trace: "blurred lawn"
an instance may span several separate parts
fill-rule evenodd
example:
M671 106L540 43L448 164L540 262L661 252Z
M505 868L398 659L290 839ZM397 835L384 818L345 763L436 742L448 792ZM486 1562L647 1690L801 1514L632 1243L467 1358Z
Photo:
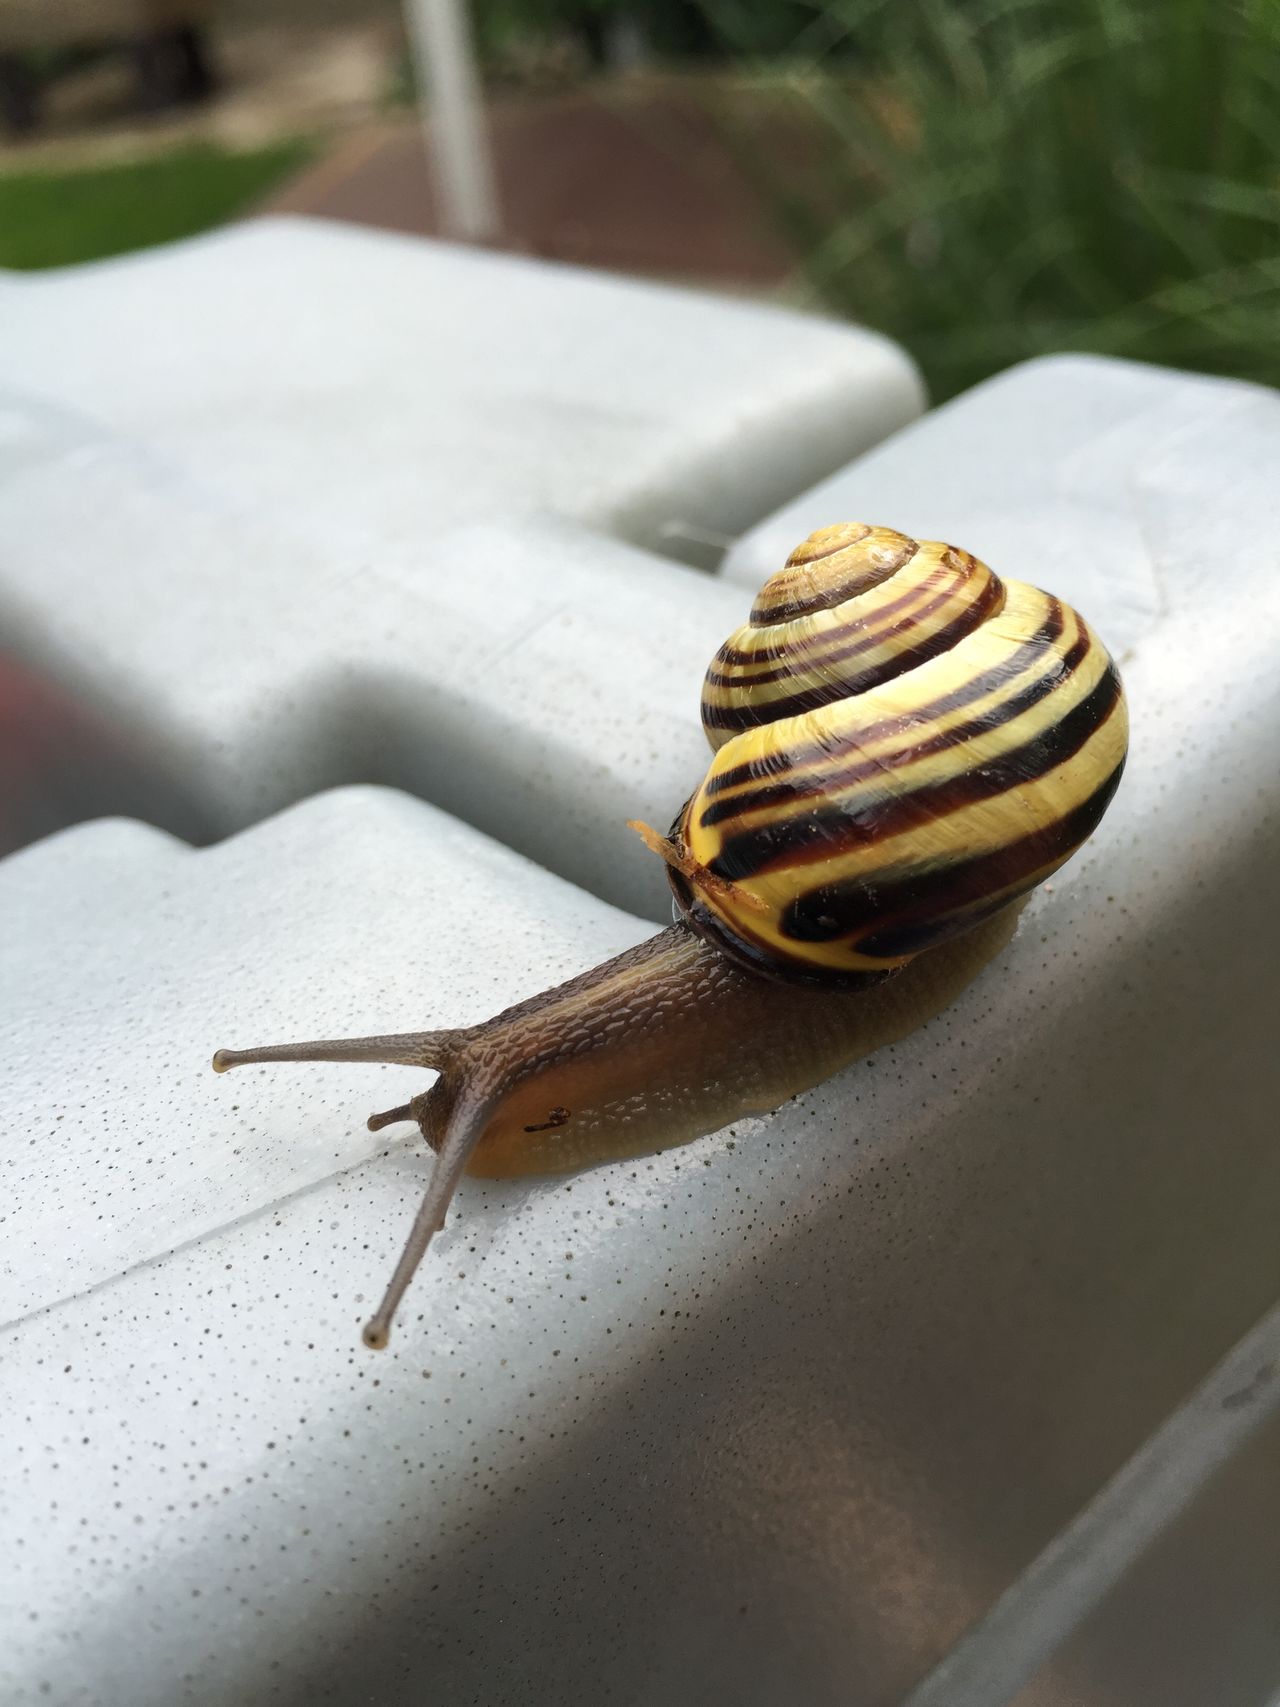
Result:
M277 183L311 157L312 145L304 139L293 139L252 152L227 152L208 145L193 145L148 160L91 169L0 174L0 268L37 269L94 260L196 234L248 210Z

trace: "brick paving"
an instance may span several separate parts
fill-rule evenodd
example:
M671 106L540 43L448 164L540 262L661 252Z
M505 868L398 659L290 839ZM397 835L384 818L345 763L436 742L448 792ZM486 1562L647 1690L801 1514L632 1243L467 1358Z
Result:
M794 271L794 261L699 91L674 81L648 80L630 91L624 81L554 95L499 98L490 105L493 145L503 216L502 247L584 265L763 289L782 287ZM327 157L275 194L262 211L318 215L403 232L439 234L438 212L424 136L416 119L404 118L365 127L341 140Z

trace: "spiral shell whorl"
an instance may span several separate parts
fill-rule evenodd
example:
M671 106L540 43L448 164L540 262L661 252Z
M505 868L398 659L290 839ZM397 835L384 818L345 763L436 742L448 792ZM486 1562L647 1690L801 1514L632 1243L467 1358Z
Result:
M1004 605L1004 587L984 563L940 542L917 542L892 530L851 524L818 532L797 549L756 598L749 623L731 635L712 662L703 685L702 720L709 740L716 748L743 730L868 690L949 647Z
M784 568L771 577L753 603L750 625L763 628L813 611L829 608L870 589L892 574L917 551L917 543L894 530L857 523L833 526L813 533L789 555Z
M1001 583L983 563L951 546L852 523L811 536L761 591L750 619L720 650L707 673L702 716L717 755L676 826L686 868L672 872L672 887L690 924L735 960L775 975L841 982L891 971L921 951L968 929L1048 876L1092 833L1118 782L1127 744L1127 720L1120 679L1106 650L1079 614L1052 596L1019 582Z

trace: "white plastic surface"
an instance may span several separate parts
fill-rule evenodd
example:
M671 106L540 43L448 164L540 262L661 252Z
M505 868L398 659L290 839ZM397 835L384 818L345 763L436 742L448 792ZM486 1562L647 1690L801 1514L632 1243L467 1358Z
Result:
M346 788L199 853L133 824L85 826L1 862L0 1116L8 1319L0 1354L0 1529L10 1563L0 1621L0 1700L128 1703L484 1701L653 1704L902 1701L1280 1293L1276 918L1279 914L1280 400L1266 391L1077 360L1021 368L894 440L779 525L788 538L847 514L941 535L1078 600L1123 657L1133 719L1131 768L1096 838L1031 904L1010 950L941 1021L780 1110L648 1161L608 1164L564 1181L467 1182L384 1357L363 1350L357 1330L388 1274L430 1165L419 1146L370 1139L361 1122L424 1081L406 1070L325 1066L208 1073L212 1046L473 1019L639 938L648 928L407 796ZM347 603L322 528L232 505L58 404L39 417L46 440L6 495L1 569L25 657L52 661L155 750L210 762L205 807L224 822L351 770L338 737L268 786L265 754L305 748L307 683L385 648L396 698L380 724L327 692L340 731L386 729L392 753L451 739L448 708L465 684L456 649L397 638L430 600L446 637L454 618L441 592L414 586L393 526ZM622 773L591 772L595 722L669 682L643 640L654 608L688 649L731 599L765 530L737 551L725 583L540 520L522 538L503 596L545 599L522 684L554 664L565 698L532 696L528 739L567 753L563 805L622 790ZM140 548L201 502L212 523L179 573L213 641L151 575L117 623L106 591ZM498 797L527 768L531 802L552 786L521 753L516 719L464 748L467 799ZM590 578L629 590L602 666L581 650L600 630L559 602L560 581ZM233 621L216 588L227 567L267 588L256 616ZM617 745L657 795L664 764L623 729ZM396 759L386 769L424 787L449 766ZM459 535L436 535L421 561L456 568ZM200 751L221 703L232 754ZM58 507L73 470L95 503ZM158 658L129 649L151 624Z
M264 1085L257 1070L210 1083L210 1022L229 1037L280 1031L317 1036L471 1023L641 939L647 927L591 899L436 809L388 792L352 790L322 796L254 832L201 852L134 823L102 821L1 862L5 926L5 1112L30 1136L8 1199L0 1316L9 1321L71 1296L364 1161L376 1147L363 1122L387 1090L387 1069L371 1069L350 1098L317 1097L327 1077L289 1067ZM61 1036L84 1042L48 1077L48 1041ZM68 1240L68 1205L74 1200L85 1218ZM162 1107L167 1138L146 1123Z
M635 816L665 829L707 762L697 704L705 663L745 613L742 589L552 519L522 526L496 521L435 536L413 551L394 543L359 558L228 512L191 479L116 442L76 449L71 425L57 422L67 449L15 474L0 490L0 607L24 648L81 706L99 710L114 741L95 774L116 776L121 802L196 840L226 833L333 782L374 779L413 789L610 900L665 918L671 902L659 862L625 826ZM178 569L167 544L184 541Z
M741 618L742 598L671 560L715 556L723 537L919 411L920 383L905 354L879 336L810 316L309 221L268 221L118 261L12 282L0 332L0 640L37 664L67 698L74 727L58 749L85 814L128 811L196 841L223 835L331 783L381 780L421 793L614 902L661 916L669 905L657 863L623 827L628 816L666 825L704 761L695 708L704 662ZM11 800L0 837L6 847L64 822L45 804ZM655 542L669 555L655 558L620 540Z
M1205 1707L1206 1703L1238 1702L1250 1707L1274 1703L1280 1666L1280 1419L1273 1405L1269 1424L1210 1481L1099 1613L1085 1622L1049 1668L1016 1697L1014 1707L1075 1707L1098 1699L1124 1702L1125 1707ZM1280 1380L1280 1367L1271 1374L1255 1372L1255 1386ZM1250 1399L1247 1382L1233 1397L1237 1406Z
M1252 539L1243 526L1258 519L1257 502L1271 493L1275 394L1263 388L1101 358L1058 355L1022 364L944 406L783 507L737 542L725 559L725 576L752 590L806 533L835 517L883 521L918 538L941 538L961 544L1001 572L1049 588L1089 614L1106 611L1106 641L1118 656L1156 625L1174 597L1184 603L1217 594L1227 576L1225 609L1244 596L1237 575L1273 549L1269 532ZM1246 505L1240 530L1232 524L1240 501Z
M731 533L919 412L924 394L905 354L878 334L779 309L314 220L273 218L127 258L10 281L0 328L0 369L6 389L89 416L102 427L140 440L191 472L231 509L263 513L288 529L346 548L417 551L441 529L482 518L548 511L681 556L705 549L705 534ZM168 541L171 561L181 556L182 538Z

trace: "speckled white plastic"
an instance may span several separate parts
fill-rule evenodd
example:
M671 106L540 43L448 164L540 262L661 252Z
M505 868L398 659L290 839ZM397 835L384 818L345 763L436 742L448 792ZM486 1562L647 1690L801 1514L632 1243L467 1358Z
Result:
M1057 355L1022 364L935 411L784 506L738 541L725 558L723 573L753 590L807 533L838 518L886 523L918 538L941 538L961 544L1005 574L1049 587L1090 614L1105 611L1107 643L1120 655L1167 614L1218 591L1217 575L1196 573L1208 553L1208 530L1230 526L1240 486L1254 502L1273 485L1265 459L1272 441L1277 397L1268 389L1103 358ZM1224 541L1231 558L1266 556L1266 546L1234 550ZM1242 463L1228 482L1222 464Z
M1032 900L1011 948L945 1017L777 1112L647 1161L611 1163L563 1181L466 1182L385 1355L364 1352L357 1333L393 1262L430 1164L418 1146L370 1139L361 1120L424 1081L406 1070L331 1066L207 1072L214 1045L472 1019L636 939L648 929L420 803L378 791L344 789L199 853L134 825L87 826L0 863L3 976L0 1102L8 1321L0 1347L0 1531L5 1543L0 1700L121 1703L334 1702L778 1703L903 1700L1105 1485L1280 1292L1276 920L1280 913L1280 491L1280 400L1266 392L1097 363L1035 364L951 406L923 447L908 433L878 454L873 496L928 492L976 442L994 447L960 496L993 515L1095 455L1101 503L1068 486L1074 552L1045 574L1111 639L1136 609L1123 655L1133 721L1131 768L1094 841ZM958 538L1032 580L1034 548L1059 534L1028 525L1021 554ZM1040 443L1026 423L1053 412L1057 387L1073 431ZM858 501L852 512L930 532L928 522ZM1079 559L1095 565L1085 596L1061 580Z
M388 1089L385 1068L370 1068L346 1108L315 1099L326 1077L291 1067L264 1087L255 1068L210 1085L210 1028L242 1036L280 1030L326 1036L363 1027L376 1031L469 1023L640 939L648 928L581 893L433 808L389 792L350 790L324 795L253 833L199 853L159 832L124 820L86 826L1 863L6 928L6 1108L29 1130L42 1160L9 1197L0 1313L6 1320L50 1305L287 1197L368 1157L374 1147L363 1120ZM50 1108L43 1041L61 1034L86 1042L57 1072L58 1115ZM83 1200L92 1236L66 1240L66 1201L97 1175L104 1187ZM138 1131L139 1112L153 1105L157 1085L165 1086L167 1144Z
M119 443L77 443L71 424L42 418L43 432L68 446L0 485L0 614L25 655L96 719L67 744L79 763L78 810L126 809L197 841L226 833L333 782L374 779L403 786L434 801L609 900L665 918L671 903L660 863L625 825L634 816L665 829L707 764L697 705L705 663L746 613L742 589L550 518L520 526L497 519L430 538L411 551L395 542L356 558L228 512L192 479ZM86 775L83 749L102 748Z
M311 221L265 221L119 261L11 281L0 340L0 634L66 695L65 729L44 767L64 777L56 796L9 801L0 847L103 811L136 814L197 842L225 834L319 788L342 781L387 781L427 796L613 902L660 916L669 904L657 864L623 826L633 815L666 825L703 764L695 697L706 658L742 617L741 597L672 559L714 559L725 540L778 501L918 413L923 395L910 360L885 338L813 316Z
M1081 1702L1114 1701L1136 1707L1199 1707L1224 1700L1273 1707L1280 1692L1280 1416L1273 1402L1270 1421L1221 1467L1098 1611L1085 1621L1047 1668L1016 1696L1014 1707L1078 1707ZM1225 1398L1228 1404L1264 1403L1263 1387L1280 1383L1280 1369L1273 1360Z
M710 535L731 534L919 412L924 396L916 370L898 346L867 330L760 304L316 220L272 218L94 266L9 278L0 330L0 373L12 391L80 414L164 453L234 508L271 516L289 528L351 550L419 547L444 528L491 516L543 512L569 517L679 557L704 555Z

